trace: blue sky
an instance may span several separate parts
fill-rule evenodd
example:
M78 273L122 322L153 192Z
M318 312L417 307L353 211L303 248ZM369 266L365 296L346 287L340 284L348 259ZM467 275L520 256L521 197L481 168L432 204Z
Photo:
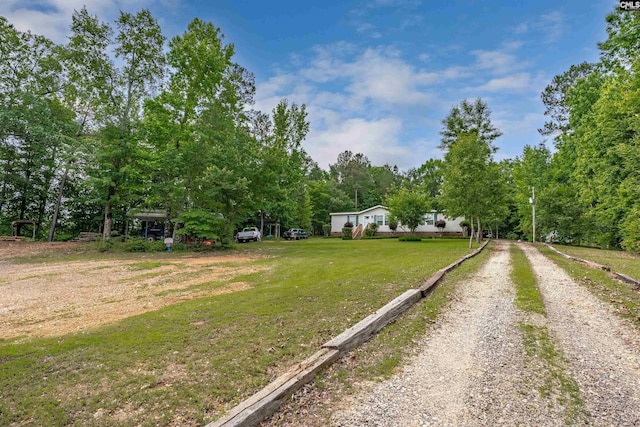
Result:
M183 32L194 16L215 24L236 47L236 61L255 74L257 87L255 108L269 113L281 98L307 106L312 129L303 145L313 159L326 169L344 149L364 153L376 165L387 163L405 169L418 166L428 159L443 156L438 147L441 122L451 108L462 100L480 97L489 103L494 123L505 134L496 141L498 159L518 156L525 144L533 145L543 141L537 130L544 122L540 93L554 76L583 61L596 61L598 57L597 42L605 39L605 16L619 3L611 0L576 1L538 0L532 2L396 0L297 1L113 0L1 0L0 13L21 30L29 30L64 43L73 10L86 5L90 12L112 23L119 10L134 11L146 6L159 21L166 36L170 38Z

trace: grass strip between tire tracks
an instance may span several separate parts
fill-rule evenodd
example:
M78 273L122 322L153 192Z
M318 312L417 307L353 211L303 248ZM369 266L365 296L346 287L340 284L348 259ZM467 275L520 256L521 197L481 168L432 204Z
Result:
M534 367L539 366L541 384L537 387L541 397L549 402L549 406L556 403L563 409L566 425L585 424L588 420L587 416L577 383L567 371L567 361L561 351L556 346L545 323L521 321L519 325L523 336L523 340L526 356L535 359L537 363L531 363ZM516 288L516 306L526 313L535 313L546 317L546 312L541 294L536 283L536 278L529 261L521 249L511 244L512 279Z

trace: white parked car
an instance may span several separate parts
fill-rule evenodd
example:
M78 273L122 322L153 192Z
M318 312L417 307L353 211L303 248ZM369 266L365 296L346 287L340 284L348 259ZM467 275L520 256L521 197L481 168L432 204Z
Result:
M239 243L250 241L261 241L261 233L257 227L245 227L242 231L237 234L236 238Z

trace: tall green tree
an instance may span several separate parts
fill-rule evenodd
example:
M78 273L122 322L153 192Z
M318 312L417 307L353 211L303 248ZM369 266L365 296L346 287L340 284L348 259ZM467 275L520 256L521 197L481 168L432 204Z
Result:
M535 191L536 199L545 200L545 194L550 184L551 154L544 144L539 144L538 146L532 147L528 145L524 147L522 156L515 160L513 170L513 182L515 189L514 199L518 212L520 221L518 226L520 230L528 236L532 236L533 229L532 214L532 207L530 203L530 199ZM544 209L544 205L540 205L538 211L536 227L538 234L545 234L555 228L555 224L546 222L549 218L543 214L540 208ZM537 236L535 240L540 240Z
M154 148L151 186L148 204L154 207L165 207L177 218L184 210L215 209L217 213L223 213L227 221L226 234L232 233L237 221L241 221L246 210L246 193L251 177L251 156L257 149L246 128L247 122L244 112L245 108L253 102L254 85L253 76L233 61L235 50L233 44L225 44L221 30L213 25L196 18L189 24L185 33L170 40L167 60L172 72L164 89L156 98L147 100L145 107L145 126L146 138ZM226 180L239 178L237 189L238 200L232 201L233 191L223 192L228 201L220 205L212 204L210 199L213 195L232 184ZM211 178L208 183L202 181L203 176ZM211 187L222 186L217 190Z
M4 18L0 16L0 162L2 174L0 181L0 228L9 233L9 223L15 219L35 219L38 232L44 220L51 200L51 190L64 146L72 133L73 114L60 100L61 89L64 84L59 46L44 37L18 31Z
M481 222L483 218L491 217L494 212L493 201L495 189L493 185L496 169L492 165L491 150L488 144L481 140L475 132L460 134L455 142L451 144L444 160L442 194L442 206L449 217L464 216L470 223L472 232L469 243L470 249L474 232L474 220L478 225L478 241L481 235Z
M339 154L335 164L330 165L330 175L338 184L340 189L350 197L353 202L353 209L358 209L363 206L369 207L361 202L362 195L368 191L373 187L373 180L370 173L371 163L367 157L361 153L353 153L348 150Z
M453 143L455 143L460 135L465 134L475 133L477 139L487 145L494 152L496 149L492 142L503 134L493 125L490 118L491 112L486 102L479 98L472 101L464 100L457 106L452 107L448 115L442 120L443 128L441 131L441 143L440 148L447 151Z
M299 221L303 219L309 228L311 222L306 213L299 211L298 202L306 203L307 197L304 193L309 190L303 184L311 163L302 144L309 131L308 113L304 104L300 106L294 103L289 104L288 100L282 99L274 109L271 117L261 114L254 117L253 126L253 131L260 148L256 153L259 160L255 170L257 174L254 180L254 185L257 203L256 207L260 214L280 224L300 227Z
M424 220L425 216L431 209L429 200L427 196L417 191L413 191L406 188L401 188L386 199L386 205L392 217L399 222L399 226L409 228L410 237Z
M70 45L73 51L71 68L84 69L88 72L85 90L92 90L101 95L100 103L96 107L95 114L100 126L99 143L89 149L95 154L95 163L91 169L92 184L103 194L104 214L103 236L108 239L111 235L114 207L120 207L125 214L135 196L142 198L142 185L137 156L143 148L139 136L142 103L154 87L159 84L164 72L165 59L163 51L165 39L157 22L148 10L144 9L135 14L121 12L116 22L117 32L114 38L111 27L90 15L84 9L74 15ZM101 50L108 45L115 45L114 54L120 66L116 66Z

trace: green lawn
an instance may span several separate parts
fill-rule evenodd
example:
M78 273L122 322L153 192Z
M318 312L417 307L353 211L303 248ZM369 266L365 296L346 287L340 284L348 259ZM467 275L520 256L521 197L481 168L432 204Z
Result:
M417 286L429 275L468 252L466 240L426 240L420 243L404 243L393 240L346 241L334 239L312 239L298 242L265 242L240 246L239 251L255 252L265 256L253 263L269 265L270 271L232 278L254 286L251 290L188 301L138 316L89 332L48 339L35 339L19 343L0 340L0 425L89 425L200 425L220 416L226 409L255 392L290 366L315 352L321 344L376 310L407 289Z
M625 274L640 280L640 255L627 252L570 246L554 245L560 252L579 258L595 262L609 267L614 271Z

